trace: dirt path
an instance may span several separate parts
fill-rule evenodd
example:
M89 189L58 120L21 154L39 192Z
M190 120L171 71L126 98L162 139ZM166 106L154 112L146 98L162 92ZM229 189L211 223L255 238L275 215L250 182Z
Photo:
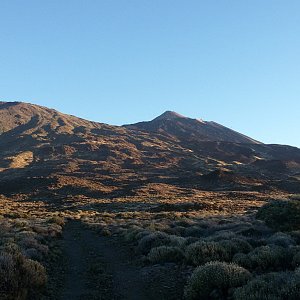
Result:
M67 266L64 290L62 294L61 300L92 299L117 299L144 300L153 299L150 295L146 293L145 283L141 275L141 269L133 264L133 253L129 248L124 246L113 237L107 237L101 236L91 230L84 228L80 222L73 221L69 221L65 227L63 236L64 240L65 255L67 259Z

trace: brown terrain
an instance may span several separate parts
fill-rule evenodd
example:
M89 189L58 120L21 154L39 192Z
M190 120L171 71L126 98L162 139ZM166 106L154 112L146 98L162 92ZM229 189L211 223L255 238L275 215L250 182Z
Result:
M249 244L247 250L231 250L230 258L215 258L205 261L218 260L238 263L246 268L234 255L249 253L273 243L273 235L284 234L276 232L254 217L257 210L271 200L297 198L300 191L300 149L292 146L265 144L216 123L182 116L174 112L168 111L151 121L121 126L115 126L89 121L61 113L55 110L22 102L0 102L0 280L8 263L2 263L6 259L13 264L14 247L18 248L27 266L35 261L42 265L33 270L47 273L48 279L46 286L37 280L22 286L16 274L11 274L20 292L16 293L16 286L0 284L0 299L167 299L182 299L184 288L198 262L190 255L192 247L200 241L224 246L229 241ZM209 296L200 298L185 290L185 298L190 299L246 299L241 290L235 293L232 289L220 292L215 287ZM252 265L247 267L255 277L273 269L261 270ZM296 254L300 235L290 244ZM169 251L166 257L160 251ZM287 272L298 266L293 264ZM257 297L248 299L274 299ZM286 299L276 294L277 299Z
M300 149L289 146L263 144L216 123L187 118L172 112L166 112L152 121L118 127L100 123L91 122L39 106L23 103L10 103L0 102L0 190L4 195L23 194L32 197L54 197L58 202L70 196L75 197L79 195L96 198L136 195L152 189L170 191L178 189L213 190L231 190L256 191L269 190L300 191L298 178L300 170Z

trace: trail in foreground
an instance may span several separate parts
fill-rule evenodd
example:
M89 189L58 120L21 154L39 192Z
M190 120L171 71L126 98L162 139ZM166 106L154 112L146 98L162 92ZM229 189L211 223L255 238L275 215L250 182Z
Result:
M64 240L65 254L68 266L66 272L64 289L61 300L94 299L114 299L149 300L154 298L146 292L146 287L141 275L139 267L134 265L132 261L134 253L120 243L113 237L104 237L91 230L84 228L80 222L74 221L69 221L65 227L63 236Z

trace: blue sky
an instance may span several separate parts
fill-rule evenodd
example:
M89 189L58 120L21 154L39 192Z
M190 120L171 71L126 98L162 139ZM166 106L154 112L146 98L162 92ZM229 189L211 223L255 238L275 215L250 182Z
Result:
M173 110L187 116L215 121L267 143L291 144L300 147L300 1L286 0L205 0L58 0L45 1L35 0L0 0L0 100L5 101L25 101L50 107L88 119L117 125L151 119L167 110Z

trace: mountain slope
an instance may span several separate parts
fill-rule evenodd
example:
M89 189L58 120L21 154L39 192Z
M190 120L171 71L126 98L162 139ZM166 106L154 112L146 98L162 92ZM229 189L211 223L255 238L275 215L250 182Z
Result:
M220 142L249 143L254 144L261 144L253 139L214 122L209 122L199 119L193 119L185 117L175 112L167 111L166 112L149 122L140 122L135 124L127 125L128 128L137 129L153 133L153 132L170 135L181 140L207 141Z
M51 131L55 132L56 130L61 133L64 132L69 133L73 133L74 128L81 126L87 128L95 128L99 127L98 123L92 122L72 116L61 113L53 109L51 109L37 105L19 102L0 102L0 134L14 129L18 127L24 131L29 130L33 131L30 133L36 133L34 129L41 131L43 129L49 132ZM28 125L24 128L20 127L20 126Z
M154 189L158 193L179 193L179 189L214 189L223 190L238 189L247 190L287 188L295 190L299 187L300 159L300 150L294 147L262 144L229 129L211 122L190 119L169 111L150 122L145 122L124 126L114 126L85 120L36 105L17 102L6 103L0 102L0 194L26 195L26 197L41 197L46 200L75 201L77 197L117 197L149 192Z

